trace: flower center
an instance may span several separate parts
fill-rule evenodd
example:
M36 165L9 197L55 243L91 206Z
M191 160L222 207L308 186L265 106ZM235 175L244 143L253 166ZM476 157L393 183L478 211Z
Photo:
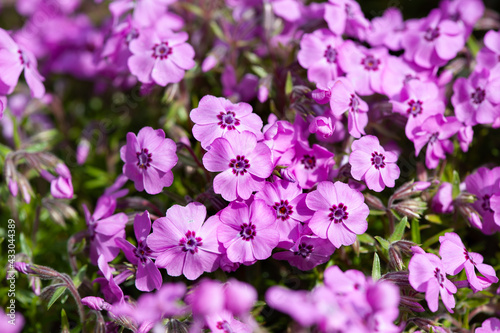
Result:
M147 247L146 242L140 241L139 242L137 247L134 251L134 253L143 265L145 265L148 257L152 254L152 252L148 246Z
M244 158L246 157L242 155L238 155L237 154L236 159L231 159L229 165L230 168L232 168L232 172L237 176L239 175L243 175L249 171L246 170L250 167L249 160Z
M256 226L250 222L249 224L244 223L240 226L241 230L239 234L244 240L249 241L253 239L256 235Z
M172 54L172 49L173 48L169 47L168 42L162 42L159 44L155 44L152 49L153 51L152 57L156 59L159 58L163 60L168 58L168 55Z
M140 150L142 151L136 153L137 157L138 160L137 165L140 169L143 169L146 170L148 166L149 168L151 161L152 163L152 153L149 153L148 149L146 148L144 148Z
M482 199L483 201L482 206L483 210L488 211L492 213L494 213L495 212L491 209L490 202L490 197L492 196L485 194Z
M181 246L183 252L189 252L193 254L198 252L198 246L202 246L202 238L200 237L196 237L196 235L194 231L188 231L185 235L186 237L181 239L179 242L179 246Z
M330 221L332 221L335 223L339 223L344 221L348 219L349 212L348 214L347 209L347 205L346 207L343 203L339 203L338 206L334 205L330 208L331 213L328 215L330 219Z
M485 97L485 90L480 88L481 87L477 87L476 89L471 95L472 102L476 104L480 104L484 101Z
M351 94L351 98L349 106L350 107L352 112L357 112L359 108L359 101L357 97L353 94Z
M444 279L445 279L439 268L435 268L434 274L441 288L444 288Z
M380 62L381 64L380 60L371 55L367 55L361 62L362 65L364 65L365 70L370 71L370 70L375 71L377 71L379 68Z
M217 114L217 119L219 120L218 125L223 129L227 128L229 130L234 130L236 126L240 125L240 120L235 117L235 113L231 111L227 111L227 113L223 112L220 112L218 116Z
M304 155L301 161L302 164L304 165L305 169L314 169L316 165L316 161L315 156L307 154L305 155Z
M229 324L226 320L224 320L216 323L216 328L223 331L223 333L232 333L234 332Z
M376 151L371 154L372 155L371 162L373 166L377 169L384 168L386 164L385 165L384 159L385 161L385 156L382 154L377 153Z
M476 263L471 259L467 250L467 249L464 248L464 253L465 259L469 261L474 265L476 265Z
M29 59L26 54L26 53L20 50L18 50L19 56L19 58L21 62L21 64L27 66L25 67L29 67L30 64Z
M438 38L440 35L439 27L433 28L429 27L426 31L424 35L424 39L428 41L432 41Z
M419 100L418 101L410 100L408 103L409 107L407 111L408 116L409 115L413 115L413 117L416 117L423 112L423 110L422 106L423 102Z
M329 45L328 45L326 50L325 51L324 56L327 60L328 63L335 63L336 61L337 55L337 51Z
M287 220L288 219L290 214L293 213L293 207L289 204L288 200L282 200L279 202L275 202L274 206L272 207L276 210L277 216L277 218L282 220L283 221Z
M428 143L431 144L432 144L437 141L439 133L438 132L434 132L436 133L433 133L429 139Z
M299 246L297 251L293 253L296 255L299 255L305 258L309 257L311 253L312 253L314 249L313 245L309 244L301 243Z

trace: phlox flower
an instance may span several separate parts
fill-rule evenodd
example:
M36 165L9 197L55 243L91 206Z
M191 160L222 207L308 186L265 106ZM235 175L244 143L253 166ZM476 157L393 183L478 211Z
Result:
M351 174L355 180L364 180L368 188L378 192L382 191L386 187L394 187L395 180L399 178L400 172L399 168L396 164L398 157L394 152L387 151L381 146L377 137L368 135L352 142L352 151L349 157L349 162L351 166Z
M290 165L294 155L291 143L294 142L295 132L294 126L290 122L283 120L277 120L277 118L274 114L270 114L268 121L268 124L263 128L264 136L264 143L271 149L273 164Z
M454 211L453 203L453 199L452 192L453 188L452 184L447 182L443 182L438 189L432 200L431 207L433 211L441 214L444 213L450 213Z
M225 98L206 95L201 99L197 108L193 109L190 113L190 118L195 124L192 129L193 135L201 144L204 149L208 148L216 138L223 137L227 133L233 131L239 132L248 131L256 135L260 139L261 135L261 130L263 123L260 117L256 114L252 112L252 108L249 104L242 102L235 104Z
M104 256L101 254L97 260L97 264L101 273L102 273L103 277L99 277L94 280L95 283L99 283L101 286L101 291L104 295L105 299L108 303L119 303L124 301L124 295L122 290L118 285L119 283L113 275L113 270L108 264Z
M256 199L248 206L244 203L233 202L221 212L220 217L221 224L218 228L217 233L217 237L219 241L226 249L227 256L232 262L239 263L252 263L257 260L263 260L271 256L271 252L277 245L279 241L279 232L275 230L276 216L272 208L267 205L263 200Z
M500 61L500 32L491 30L485 34L484 39L484 46L478 53L476 57L477 63L475 70L480 71L484 68L491 69L495 67Z
M188 39L188 34L184 32L176 33L168 29L145 30L141 30L140 36L130 42L129 48L133 55L128 60L128 66L132 74L137 76L138 80L144 83L155 83L164 87L169 83L177 83L183 79L185 71L194 67L195 63L193 60L195 53L193 47L186 42Z
M451 281L446 278L446 271L442 262L439 257L431 253L426 253L422 251L417 251L412 257L408 265L409 273L409 282L414 289L420 292L425 292L425 298L431 311L435 313L438 309L439 294L447 310L452 314L455 306L455 300L453 296L457 291L456 287Z
M472 31L474 26L478 20L482 17L485 9L485 6L482 0L445 0L440 2L440 8L444 14L444 18L449 19L460 24L464 25L466 29L466 35L463 37L467 38Z
M47 180L51 183L50 189L51 193L54 198L63 199L71 199L73 196L73 189L71 173L65 164L60 163L56 166L55 170L58 175L57 177L53 175L49 172L45 170L41 170L41 175Z
M206 316L205 320L206 324L209 328L212 333L220 333L233 332L250 333L254 330L248 325L236 319L232 316L230 312L226 311L220 311L222 312L215 313L211 315Z
M235 131L231 131L226 133L225 137L215 139L211 145L211 149L203 156L203 163L207 170L213 172L222 172L214 178L213 186L215 193L221 194L224 199L228 201L233 201L239 197L243 199L249 199L253 191L259 191L264 185L264 180L272 174L273 166L271 159L271 151L264 143L258 142L256 137L253 133L246 131L239 133Z
M384 45L394 51L402 50L401 41L405 31L405 23L401 11L397 8L392 7L385 10L382 16L373 18L371 22L371 28L368 30L366 39L371 46L380 46Z
M338 36L345 34L359 39L363 41L369 28L370 22L365 18L360 6L359 3L354 0L331 0L325 4L324 18L327 23L330 30Z
M156 262L156 267L165 268L170 276L178 276L183 275L190 280L195 280L204 272L211 272L217 270L220 253L218 249L219 245L217 241L216 230L219 224L217 216L212 216L204 223L206 215L206 208L201 203L193 202L184 207L175 205L168 209L166 216L156 220L153 225L153 233L147 237L147 243L150 249L157 255Z
M312 295L308 291L302 290L291 290L281 286L276 285L268 289L265 295L266 303L271 307L289 315L302 326L306 327L312 325L319 320L320 316L319 312L317 311L315 301Z
M143 127L136 136L132 131L127 134L127 144L120 149L120 157L125 163L123 167L123 172L130 180L134 181L135 188L139 191L145 190L148 194L157 194L161 192L163 188L171 185L173 181L173 174L171 170L177 163L176 146L172 139L165 138L165 132L161 129L155 130L150 127Z
M135 283L137 289L139 290L148 292L161 287L162 281L161 273L151 259L153 254L147 243L147 237L150 233L151 227L151 222L149 212L147 210L142 214L137 214L134 219L134 232L138 242L137 247L124 239L120 238L116 239L115 241L120 248L121 248L129 262L137 266L137 269Z
M465 268L467 279L472 289L476 292L484 289L488 287L493 283L499 282L493 267L483 263L483 258L480 254L468 251L459 236L455 233L450 232L438 238L441 244L439 253L442 258L442 262L446 272L451 275L456 275ZM476 276L475 267L480 273L484 276Z
M361 192L350 188L348 185L340 182L333 182L325 181L318 184L317 190L308 193L306 199L306 203L309 209L315 212L308 224L314 234L322 238L328 238L333 245L337 248L343 245L350 245L354 243L358 234L362 234L367 230L368 224L366 219L369 213L369 208L364 202L364 198Z
M500 332L500 319L498 318L492 318L488 319L483 322L481 327L476 328L475 333L496 333Z
M409 63L400 57L389 55L386 60L386 65L382 74L382 90L387 96L393 100L398 100L400 99L399 95L406 84L414 80L430 81L432 80L431 71L423 69L413 63Z

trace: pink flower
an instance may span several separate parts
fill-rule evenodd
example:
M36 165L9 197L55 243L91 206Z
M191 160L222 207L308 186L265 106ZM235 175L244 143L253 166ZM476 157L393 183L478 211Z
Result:
M425 298L431 311L435 313L438 309L439 294L448 311L452 314L455 306L455 301L453 294L457 292L457 288L451 281L446 278L446 271L439 257L432 253L418 252L413 255L408 265L409 273L409 281L412 287L417 291L426 293Z
M173 174L171 170L177 163L176 146L172 139L165 138L165 132L161 129L155 130L150 127L144 127L139 132L137 136L130 131L127 135L127 144L121 148L120 153L121 159L126 163L123 167L123 173L134 182L135 187L139 192L144 190L149 194L157 194L161 192L163 188L171 185L173 181Z
M382 16L373 18L371 22L371 28L367 34L367 40L371 46L386 46L393 51L397 51L402 49L401 41L405 31L405 23L401 11L397 8L390 8L386 9Z
M6 31L0 28L0 95L6 95L12 93L18 82L20 74L24 70L25 79L30 88L32 97L41 98L45 95L45 88L42 83L44 79L39 73L37 69L37 61L32 52L24 48L22 48L12 39Z
M156 220L153 225L153 233L147 237L147 243L152 251L158 255L156 261L156 267L165 268L170 276L178 276L183 275L190 280L195 280L204 272L210 272L215 271L218 267L218 260L220 255L218 242L216 236L216 229L219 224L217 216L212 216L204 223L206 215L206 207L199 203L193 202L184 207L175 205L168 209L166 216Z
M305 34L302 38L300 45L300 50L297 55L297 58L301 66L308 69L307 74L309 81L327 86L328 82L337 78L339 74L338 61L338 49L342 43L342 39L326 29L319 29L310 34Z
M394 187L395 180L399 178L400 172L399 168L396 164L398 157L395 153L386 150L380 145L379 140L375 136L367 135L353 142L351 147L352 151L349 157L349 162L351 165L351 174L357 181L364 180L368 188L377 192L381 192L385 187Z
M484 46L478 53L476 57L477 62L476 71L479 71L484 68L491 69L499 63L500 59L500 32L492 30L489 30L484 37Z
M252 308L257 300L257 292L253 286L249 284L239 281L233 278L231 278L224 286L224 298L225 302L224 307L234 315L243 315L248 313Z
M134 219L134 232L138 243L136 247L124 239L120 238L116 239L117 246L121 248L125 255L128 261L137 267L135 284L137 289L139 290L148 292L161 287L162 281L162 276L158 269L151 259L153 256L152 250L148 247L146 237L150 234L151 226L151 222L149 212L146 211L142 214L137 214Z
M491 318L484 321L481 327L477 328L474 333L496 333L500 332L500 319L498 318Z
M306 201L307 207L315 212L308 225L314 233L321 238L328 238L333 245L337 248L343 245L350 245L354 243L358 234L362 234L367 230L368 224L366 219L369 213L368 207L364 202L364 197L359 191L352 189L346 184L339 182L331 183L333 182L325 181L318 184L317 189L307 194Z
M385 69L382 74L382 90L390 99L398 99L398 96L405 85L413 80L417 80L428 81L431 73L427 70L423 70L418 66L412 63L409 63L400 57L390 55L387 57Z
M469 282L472 289L476 292L487 288L493 283L499 282L493 267L483 263L483 258L480 254L468 251L460 238L456 233L447 233L443 236L439 236L439 240L441 244L439 253L442 258L442 262L446 272L451 275L456 275L465 268L467 279ZM477 276L475 272L475 267L485 277Z
M347 110L348 114L348 128L349 134L356 138L358 138L365 133L364 129L368 122L368 115L367 117L368 107L367 103L357 96L351 83L347 78L340 78L331 85L330 92L330 106L333 114L337 117L342 116Z
M453 188L452 184L447 182L443 182L438 189L432 200L431 206L433 211L440 213L450 213L454 211L453 203L452 188Z
M71 173L65 164L59 163L54 170L58 173L58 177L54 176L49 172L45 170L41 170L41 175L47 180L51 182L51 193L54 198L63 199L71 199L73 196L73 189Z
M272 251L277 245L279 241L279 234L275 227L276 218L273 209L266 205L265 201L256 199L249 207L244 203L233 202L220 213L220 220L223 224L219 226L217 233L218 239L226 249L229 260L236 263L251 263L257 260L262 260L266 259L270 256Z
M327 23L330 30L338 36L340 36L345 33L350 36L355 37L361 40L364 40L366 33L369 28L370 23L364 16L359 4L353 0L330 0L325 6L324 18Z
M246 131L239 133L235 131L226 132L225 138L217 138L211 145L211 149L203 156L203 163L207 170L213 172L222 172L215 177L213 186L215 193L221 194L224 199L228 201L233 201L239 197L246 200L251 196L252 192L260 190L264 185L265 179L271 175L273 169L273 165L271 159L271 152L267 146L262 142L257 143L257 138L253 133Z
M216 138L223 137L227 133L233 131L240 133L244 131L248 131L256 135L260 139L261 135L261 130L263 123L260 117L256 114L252 112L252 107L248 104L243 102L235 104L224 98L219 98L209 95L205 95L200 101L198 107L192 110L190 114L190 118L195 124L192 129L194 137L201 142L202 147L207 149Z
M129 58L128 63L129 68L132 74L136 76L141 82L146 83L154 82L159 85L165 86L169 83L176 83L182 80L184 76L185 70L189 70L195 66L193 59L195 54L193 47L185 42L188 40L188 34L184 32L175 33L167 29L158 29L154 30L143 30L137 39L131 41L129 47L133 55Z

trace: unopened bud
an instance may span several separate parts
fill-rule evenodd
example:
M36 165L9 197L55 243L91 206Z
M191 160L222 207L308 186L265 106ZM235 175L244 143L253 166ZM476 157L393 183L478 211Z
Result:
M395 246L391 246L388 251L389 255L389 262L390 264L395 270L399 271L403 270L404 265L400 251Z
M381 277L381 279L390 281L391 282L401 287L410 287L409 280L409 275L408 271L401 271L397 272L391 272L387 273Z
M395 242L394 242L390 245L396 247L404 254L408 256L412 256L412 252L411 248L417 244L411 241L405 240L400 240Z
M401 295L400 298L400 304L405 307L414 312L423 312L425 311L423 307L418 303L419 299L409 296Z
M363 196L365 196L365 202L371 207L378 210L384 210L386 209L384 205L380 199L368 193L367 193Z
M166 327L165 333L188 333L189 331L188 327L186 324L175 319L172 319L166 324L165 329Z

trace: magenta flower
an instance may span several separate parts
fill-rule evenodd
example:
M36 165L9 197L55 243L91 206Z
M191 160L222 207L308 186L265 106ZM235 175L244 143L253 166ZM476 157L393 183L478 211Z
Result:
M382 90L388 97L394 100L399 100L399 95L404 86L409 82L416 80L428 81L431 82L434 78L429 77L431 73L427 70L423 70L415 64L409 63L400 57L389 55L386 60L386 65L382 75Z
M495 317L488 319L483 322L481 327L480 327L475 330L475 333L496 333L500 332L500 319L498 318L493 318Z
M351 0L331 0L325 4L324 18L327 23L330 30L338 36L340 36L345 33L350 36L355 37L361 40L364 40L366 33L369 28L370 22L365 18L358 2Z
M147 237L147 243L151 250L157 255L156 266L161 268L165 268L170 276L178 276L183 275L190 280L195 280L204 272L210 272L214 271L219 267L218 262L220 254L219 247L216 236L216 229L219 224L217 216L212 216L204 223L206 215L206 207L199 203L193 202L184 207L175 205L168 209L166 216L156 220L153 225L153 233Z
M18 82L20 74L24 69L24 75L27 83L30 88L32 97L41 98L45 95L45 88L42 82L44 79L39 73L37 69L37 61L32 52L19 46L9 35L6 31L0 28L0 95L7 95L12 93Z
M127 135L127 144L120 149L120 158L126 163L123 167L123 172L130 180L134 181L135 188L139 191L145 190L148 194L157 194L161 192L163 188L171 185L173 181L173 174L171 170L177 163L176 146L172 139L165 138L165 132L161 129L155 130L150 127L144 127L139 132L137 136L130 131Z
M224 286L224 298L225 302L224 306L226 310L230 311L233 315L242 315L246 314L251 310L258 298L257 292L253 286L249 284L239 281L233 278L231 278Z
M248 206L244 203L233 202L221 212L220 217L221 224L217 231L217 235L218 239L226 249L229 260L236 263L251 263L257 260L263 260L271 256L271 252L277 245L279 241L279 234L275 227L276 218L273 209L267 205L263 200L256 199Z
M73 190L72 179L71 174L69 170L65 164L59 163L55 169L58 175L57 177L53 175L49 172L45 170L41 170L41 175L48 181L51 183L50 189L51 193L54 198L63 199L71 199L74 193Z
M328 82L335 79L339 76L338 59L338 49L342 43L342 39L326 29L319 29L310 34L305 34L302 38L300 45L300 50L297 55L297 58L300 65L308 70L307 74L309 81L317 83L326 86Z
M291 266L297 267L299 270L307 271L312 269L318 265L328 262L328 261L335 250L335 247L328 240L319 238L319 237L308 235L301 235L288 249L288 251L278 252L273 255L273 258L279 260L287 260Z
M476 71L480 71L484 68L491 69L499 63L500 59L500 32L492 30L489 30L484 37L484 46L478 53L476 57L477 62Z
M190 114L190 118L195 124L192 129L194 138L201 142L202 147L207 149L216 138L223 137L227 133L231 131L235 131L240 133L244 131L249 131L256 135L259 140L262 135L261 131L263 123L260 117L256 114L252 112L252 107L248 104L243 102L235 104L224 98L219 98L207 95L200 100L198 107L192 110Z
M14 324L8 322L14 320L11 318L13 317L8 314L4 313L4 308L0 309L0 331L6 333L20 333L25 324L25 320L21 313L16 313L15 316Z
M483 15L485 8L485 6L482 0L445 0L440 2L440 7L443 12L445 17L455 22L465 25L466 31L466 35L463 37L467 38L471 33L473 28L476 23Z
M265 179L271 175L273 168L270 149L263 143L257 143L257 138L253 133L246 131L239 133L235 131L226 132L225 138L217 138L211 145L211 149L203 156L203 163L207 170L213 172L222 172L215 177L213 185L215 193L221 194L224 199L228 201L233 201L239 197L246 200L250 197L253 191L259 191L264 185Z
M176 83L182 80L184 76L185 70L189 70L195 66L193 59L195 54L193 47L185 42L188 40L188 34L184 32L175 33L168 29L159 29L155 30L143 30L137 39L132 40L129 45L130 50L133 54L128 61L128 65L131 73L136 76L141 82L146 83L154 82L158 85L165 86L169 83Z
M450 213L454 211L453 203L452 188L453 188L452 184L447 182L443 182L438 189L432 200L431 207L433 211L441 214L446 213Z
M448 61L454 58L463 47L465 45L464 28L455 22L448 19L442 20L442 12L438 9L434 9L426 18L422 19L418 28L409 30L403 38L402 43L405 50L404 57L407 61L413 61L418 65L425 68L430 68L444 65Z
M386 151L380 144L378 138L374 136L368 135L352 142L352 151L349 157L349 162L351 165L351 174L357 181L364 180L368 188L377 192L381 192L385 187L394 187L395 180L399 178L400 170L396 163L398 158L396 154L390 151Z
M420 292L425 292L425 298L431 311L435 313L438 309L439 294L448 311L452 314L455 306L455 300L453 296L457 291L456 287L451 281L446 278L446 271L440 258L432 253L418 252L412 256L408 266L409 272L409 282L414 289Z
M415 128L412 133L415 147L415 154L417 157L422 148L427 144L426 159L426 168L433 169L437 167L440 159L445 159L447 153L452 153L454 149L452 141L448 139L456 134L461 127L461 123L454 117L449 117L445 118L442 114L438 114L429 117L424 120L421 125Z
M483 263L483 258L480 254L468 251L459 236L455 233L447 233L443 236L439 236L439 240L441 244L439 253L442 258L443 266L447 274L456 275L465 268L467 279L472 289L476 292L487 288L493 283L499 282L493 267ZM475 271L475 267L483 276L478 277Z
M368 226L367 219L369 212L368 206L364 202L364 198L360 191L352 189L346 184L339 182L332 183L327 181L318 184L317 189L307 194L306 201L307 207L315 212L308 225L315 234L321 238L328 238L333 245L337 248L343 245L350 245L354 243L358 234L362 234L366 231Z
M305 203L306 194L302 192L301 188L295 183L291 183L285 180L277 180L273 183L266 182L265 186L255 195L255 199L262 199L275 210L276 218L276 228L280 235L280 242L291 241L297 238L298 234L297 227L303 222L307 220L312 216L313 212L308 209Z
M402 49L401 41L405 31L405 23L401 11L397 8L391 7L386 10L381 17L376 17L371 20L371 29L367 33L367 41L372 46L385 46L394 51L397 51Z
M236 319L232 316L230 312L226 311L222 311L206 316L206 325L210 328L210 332L215 333L237 332L246 333L250 333L254 330L248 325Z
M125 255L128 261L137 267L135 285L138 290L150 292L154 289L160 289L162 282L162 276L158 269L151 259L153 256L152 250L148 247L146 238L149 234L151 229L151 222L149 212L146 211L142 214L137 214L134 219L134 232L138 243L136 247L124 239L120 238L116 239L117 246L121 248Z
M108 262L102 254L98 257L97 263L100 271L104 277L99 277L94 280L94 283L99 283L101 286L101 291L104 296L106 301L110 303L114 303L123 302L124 298L124 295L115 278L112 273L113 273L113 269L108 265Z
M304 290L291 290L281 286L273 286L268 289L265 296L266 302L271 308L276 309L291 316L297 322L304 327L312 325L318 320L320 316L313 297L310 293Z
M341 78L334 82L330 89L330 106L333 114L337 117L341 117L347 110L348 114L348 128L349 134L356 138L358 138L365 134L364 129L368 122L368 107L367 103L357 96L351 83L347 78Z

